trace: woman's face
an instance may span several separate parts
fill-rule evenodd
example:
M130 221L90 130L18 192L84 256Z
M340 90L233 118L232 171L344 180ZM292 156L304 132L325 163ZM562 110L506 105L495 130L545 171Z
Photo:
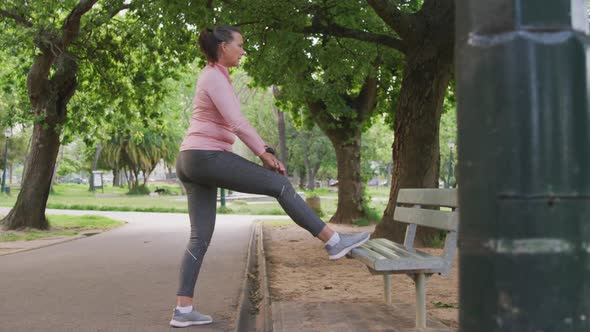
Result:
M243 39L240 33L234 32L232 33L233 39L229 42L222 42L220 45L220 54L219 63L227 67L234 67L238 66L241 58L245 53L243 46Z

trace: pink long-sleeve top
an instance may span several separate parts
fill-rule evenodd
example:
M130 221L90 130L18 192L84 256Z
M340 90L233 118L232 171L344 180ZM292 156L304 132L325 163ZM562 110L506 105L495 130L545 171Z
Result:
M240 102L232 86L228 69L220 64L208 64L201 72L197 83L195 95L193 101L193 111L188 131L180 147L180 151L191 150L213 150L232 151L232 146L235 141L236 135L258 156L264 153L266 148L265 143L243 115L240 108Z

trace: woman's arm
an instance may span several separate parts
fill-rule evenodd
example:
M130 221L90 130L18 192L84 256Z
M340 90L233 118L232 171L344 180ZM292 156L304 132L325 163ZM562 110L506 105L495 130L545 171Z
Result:
M213 73L204 83L204 87L212 101L226 122L231 128L234 133L252 150L256 156L260 156L265 153L266 145L262 139L244 116L241 111L240 103L231 85L223 75L222 73Z

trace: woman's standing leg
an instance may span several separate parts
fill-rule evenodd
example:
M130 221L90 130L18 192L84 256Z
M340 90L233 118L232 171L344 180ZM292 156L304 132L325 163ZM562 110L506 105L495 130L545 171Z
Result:
M191 229L189 241L182 259L180 274L180 284L177 293L178 297L187 297L192 299L197 278L203 259L211 240L214 231L216 215L216 204L217 188L215 187L191 183L185 183L187 193L189 214ZM187 304L192 304L192 301Z
M187 193L189 213L191 227L190 238L182 259L180 271L179 286L177 293L176 308L170 324L177 327L211 323L213 319L209 316L201 314L192 308L193 302L194 290L201 266L212 237L215 225L217 188L215 186L203 185L190 182L183 182Z

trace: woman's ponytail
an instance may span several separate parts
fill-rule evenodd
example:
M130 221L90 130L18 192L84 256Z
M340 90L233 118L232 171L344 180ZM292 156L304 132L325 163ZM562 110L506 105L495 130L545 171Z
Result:
M241 34L241 32L238 28L230 26L222 25L224 26L218 26L213 29L207 28L201 30L198 40L199 46L202 53L204 54L208 61L214 63L218 61L219 56L218 52L219 48L219 44L223 42L229 42L233 40L233 33L236 32Z

